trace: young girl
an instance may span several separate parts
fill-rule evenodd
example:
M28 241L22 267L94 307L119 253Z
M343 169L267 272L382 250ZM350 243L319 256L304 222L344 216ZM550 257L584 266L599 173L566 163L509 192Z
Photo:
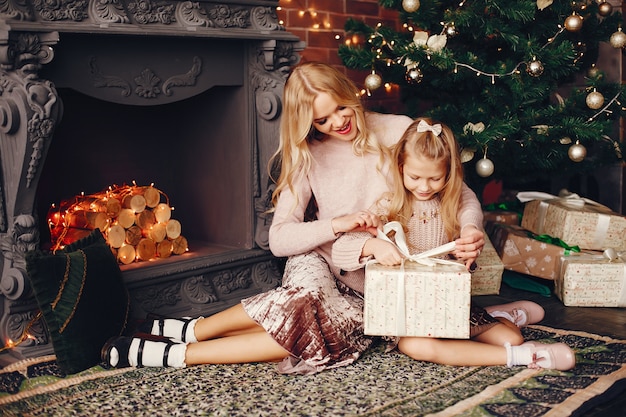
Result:
M140 330L170 339L154 340L138 335L111 340L103 349L103 360L112 366L185 366L198 364L276 361L280 372L306 374L352 363L371 345L373 338L364 335L362 327L362 276L358 272L342 274L332 262L330 253L333 241L342 233L379 225L379 219L361 210L372 205L383 192L389 191L389 154L387 147L396 143L412 120L408 117L365 112L359 98L359 89L341 72L327 64L311 62L299 65L292 70L284 88L280 129L280 143L277 155L280 159L281 171L274 196L275 209L269 235L270 247L275 256L288 257L281 287L245 299L230 308L206 318L170 318L147 322ZM484 243L483 234L475 225L464 225L456 246L455 256L469 263L475 259ZM480 204L471 189L463 184L461 195L462 206L480 210ZM312 198L318 204L314 221L305 221L305 213ZM510 305L498 309L511 312Z
M463 170L456 141L450 129L446 126L421 117L412 123L393 150L393 162L394 191L383 196L372 210L385 221L399 221L406 230L407 245L412 256L454 240L460 234L463 219L475 219L482 214L461 206L460 199L463 182ZM439 339L423 337L400 337L397 341L397 349L415 359L450 365L518 365L565 370L573 368L575 364L574 352L564 343L544 344L532 342L524 343L519 329L507 320L498 321L481 308L472 307L470 321L470 340ZM333 263L345 270L363 270L364 263L372 257L384 265L396 265L401 263L403 256L395 245L389 241L377 238L366 232L346 233L334 242L332 252ZM376 229L369 229L375 235Z

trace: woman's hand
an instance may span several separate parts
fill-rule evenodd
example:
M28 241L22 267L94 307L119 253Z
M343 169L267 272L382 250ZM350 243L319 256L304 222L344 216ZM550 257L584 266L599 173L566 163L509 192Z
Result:
M381 264L385 266L391 266L401 264L403 257L396 246L392 243L378 238L371 238L366 241L362 251L362 256L372 256Z
M462 229L460 238L456 239L456 246L453 255L458 259L464 262L467 268L470 269L472 264L480 254L481 251L485 243L483 231L472 225L468 225Z
M340 217L332 218L332 224L333 232L336 234L344 232L359 231L366 231L375 236L376 234L376 230L381 224L379 217L372 213L366 210L363 210L358 212Z

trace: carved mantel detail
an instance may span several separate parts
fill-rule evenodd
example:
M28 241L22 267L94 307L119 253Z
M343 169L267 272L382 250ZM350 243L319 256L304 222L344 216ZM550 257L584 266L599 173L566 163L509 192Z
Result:
M272 183L267 173L267 162L277 146L282 91L289 68L298 62L303 43L278 23L276 13L277 0L191 1L161 0L0 0L0 230L0 269L0 345L8 339L17 340L38 312L26 272L25 253L40 247L40 221L36 214L36 194L42 168L56 128L61 119L63 107L53 79L41 79L42 67L61 60L59 52L70 35L137 38L153 37L158 44L161 39L200 39L207 44L170 72L146 64L131 75L113 72L95 51L89 59L67 60L84 66L85 77L96 90L114 92L117 97L113 102L147 105L182 100L200 88L197 81L214 65L206 54L216 42L241 45L245 48L244 79L254 108L253 157L253 212L256 219L253 229L254 248L213 263L198 263L191 271L174 264L159 276L131 271L125 275L131 296L139 310L186 315L224 308L229 301L277 286L281 280L280 263L268 253L267 235L271 219L267 212L271 205ZM10 353L15 360L53 352L42 321L29 328L31 338ZM6 355L0 355L0 366L7 361Z
M218 2L202 1L202 2L162 0L60 0L52 2L41 0L0 0L0 12L4 19L23 22L60 23L84 24L84 26L102 25L143 26L175 26L187 31L200 28L225 29L244 29L270 31L284 30L284 26L278 25L275 7L276 1L258 1L253 4L234 4L226 1Z
M60 104L56 90L50 81L39 78L38 73L42 66L50 62L54 56L52 48L58 41L58 35L54 33L12 33L3 28L0 43L0 161L2 170L0 222L0 244L2 271L0 282L0 293L3 301L0 328L1 340L17 340L35 313L27 308L28 300L32 296L26 271L25 253L39 247L40 242L38 222L34 214L35 195L42 164L51 141L54 129L61 116ZM34 338L25 342L25 346L47 343L47 338L42 325L37 325L29 331Z

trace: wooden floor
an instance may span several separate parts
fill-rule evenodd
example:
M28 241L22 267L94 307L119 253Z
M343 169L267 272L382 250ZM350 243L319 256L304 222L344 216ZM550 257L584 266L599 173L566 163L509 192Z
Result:
M523 299L531 300L542 305L546 312L544 320L540 324L556 328L574 330L578 330L610 337L626 340L626 308L567 307L557 298L553 295L548 297L538 293L519 289L515 289L503 284L499 295L481 296L475 297L476 304L486 306ZM594 417L626 417L626 381L622 381L615 389L621 391L611 400L577 416ZM553 290L552 282L541 279L529 278L532 282L542 284Z

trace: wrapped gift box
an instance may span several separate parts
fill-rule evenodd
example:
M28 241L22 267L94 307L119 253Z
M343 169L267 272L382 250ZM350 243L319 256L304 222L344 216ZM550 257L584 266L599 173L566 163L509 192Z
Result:
M499 294L502 280L502 276L504 269L504 265L490 240L485 233L485 244L479 256L476 261L477 268L471 274L471 295L486 295Z
M365 334L381 336L415 336L464 339L469 338L469 328L471 276L463 264L438 264L430 266L407 260L403 266L388 267L377 263L371 263L366 266L364 320Z
M550 200L534 200L526 202L521 224L523 228L538 234L545 234L559 238L572 245L578 245L581 249L600 250L611 248L619 250L626 250L626 218L619 214L614 212L603 206L586 203L580 204L574 204L566 199L555 198Z
M483 211L483 217L485 226L489 222L501 223L515 225L520 225L520 216L517 212L511 211L507 211L498 210L494 211Z
M534 234L518 226L509 225L498 223L489 223L486 228L505 269L522 273L545 279L553 280L559 275L560 258L571 253L570 249L536 239Z
M590 307L626 307L626 263L619 259L611 261L599 252L597 255L585 254L574 256L561 257L561 272L555 282L555 295L567 306Z

